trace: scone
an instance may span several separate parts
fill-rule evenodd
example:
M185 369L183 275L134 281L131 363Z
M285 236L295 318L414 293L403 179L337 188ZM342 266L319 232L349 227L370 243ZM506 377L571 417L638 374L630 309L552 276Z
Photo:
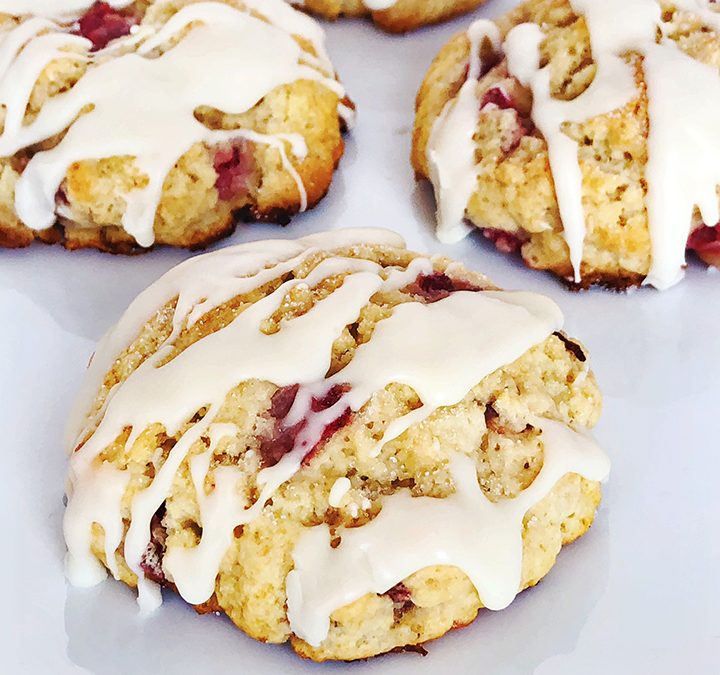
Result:
M0 136L0 246L23 247L37 239L72 249L87 247L125 253L159 244L198 248L232 232L238 219L265 219L286 224L292 215L314 205L325 195L343 150L342 130L353 113L324 48L324 35L317 21L279 0L187 0L91 2L75 0L63 4L64 15L55 17L59 3L51 1L6 0L0 8L18 15L0 14L2 132Z
M369 16L378 27L393 33L400 33L414 30L428 24L436 23L470 11L482 5L486 0L288 0L293 4L308 11L330 19L336 19L341 16Z
M467 34L456 36L437 56L418 95L412 160L417 174L432 180L438 203L438 234L444 241L456 241L476 226L505 253L520 253L527 266L554 272L573 286L583 288L596 283L619 289L646 283L665 290L682 279L688 247L710 264L720 263L718 188L720 184L720 132L716 112L720 103L720 5L708 0L530 0L496 22L476 22Z
M70 488L64 523L68 575L73 584L88 585L105 578L105 570L138 590L141 606L158 605L161 585L173 589L200 612L222 612L251 637L274 644L289 641L298 653L313 660L358 659L425 642L473 621L480 608L501 609L550 570L562 545L580 537L593 522L609 460L586 432L598 419L602 400L582 345L560 333L564 318L555 304L541 295L497 290L486 278L448 260L410 253L396 234L382 230L340 230L297 240L253 242L190 259L165 275L137 298L96 350L69 430Z

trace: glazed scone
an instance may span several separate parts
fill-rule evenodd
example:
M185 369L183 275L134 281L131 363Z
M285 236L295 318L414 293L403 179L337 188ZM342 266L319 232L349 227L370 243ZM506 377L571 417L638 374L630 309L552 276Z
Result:
M104 579L106 566L116 578L138 588L141 605L158 605L161 585L172 588L201 612L223 612L250 637L273 643L289 641L298 653L314 660L362 658L425 642L472 621L481 607L504 609L520 590L537 583L551 568L561 547L585 533L594 519L609 461L587 433L600 415L601 398L582 345L561 333L562 315L553 301L536 294L498 291L486 278L448 260L411 253L391 231L340 230L295 241L266 241L231 247L184 262L142 293L96 349L69 431L70 485L64 528L68 548L67 573L73 583L85 585Z
M336 19L341 16L369 16L378 27L393 33L400 33L414 30L426 25L439 22L470 11L482 5L486 0L290 0L291 3L308 11L330 19Z
M686 248L693 249L710 264L720 261L717 227L720 177L720 132L714 112L720 104L720 5L708 0L530 0L496 22L476 22L467 34L456 36L437 56L418 95L412 159L417 174L432 180L438 202L438 235L447 242L459 239L475 225L505 253L520 252L526 265L553 272L578 288L597 283L619 289L644 283L664 289L682 279Z
M71 13L54 17L54 1L4 0L0 12L3 67L0 76L1 129L0 140L0 246L22 247L37 239L72 249L86 247L125 253L159 244L198 248L232 232L238 219L263 219L286 223L293 214L315 205L325 195L343 150L342 130L353 112L325 51L323 33L317 21L279 0L171 0L104 3L72 0L63 7Z

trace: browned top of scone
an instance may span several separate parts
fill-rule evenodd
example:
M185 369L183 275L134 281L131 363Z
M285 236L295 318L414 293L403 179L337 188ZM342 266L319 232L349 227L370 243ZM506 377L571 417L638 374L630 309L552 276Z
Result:
M301 8L331 19L336 19L342 16L370 16L376 25L390 33L402 33L414 30L426 25L442 21L470 11L483 4L486 0L397 0L386 9L376 10L370 9L363 0L304 0L298 3Z

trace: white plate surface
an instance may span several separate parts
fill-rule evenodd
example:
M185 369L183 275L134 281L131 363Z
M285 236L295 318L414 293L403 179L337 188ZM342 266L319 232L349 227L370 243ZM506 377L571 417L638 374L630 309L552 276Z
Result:
M401 232L413 248L448 254L484 272L505 287L539 290L554 297L566 313L568 330L588 345L605 398L605 412L596 434L613 459L613 470L596 523L587 536L565 550L549 576L502 613L483 612L472 626L429 645L429 656L393 655L353 665L316 665L299 661L287 647L256 644L221 618L199 616L170 594L164 606L148 620L138 617L133 592L113 580L87 591L68 588L63 577L61 521L66 462L60 441L65 418L96 340L138 292L189 253L165 250L131 258L37 246L16 252L0 251L0 426L2 430L0 507L5 531L1 562L0 674L177 675L211 673L353 672L357 674L424 673L560 674L720 673L720 500L718 493L720 360L715 347L720 325L720 278L692 263L685 283L663 294L650 289L623 296L600 291L572 295L550 277L529 270L496 252L478 235L449 248L434 239L432 221L433 200L426 186L417 187L408 161L414 95L427 66L443 42L470 21L466 18L406 37L388 37L363 22L344 22L328 27L330 52L359 109L359 120L329 196L316 211L300 216L286 229L265 225L244 226L219 246L260 238L294 236L344 226L386 226ZM513 4L497 0L476 15L493 16Z

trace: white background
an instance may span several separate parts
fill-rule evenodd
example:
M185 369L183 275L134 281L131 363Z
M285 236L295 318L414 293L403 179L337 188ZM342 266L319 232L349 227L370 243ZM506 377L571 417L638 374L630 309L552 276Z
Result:
M500 613L482 612L473 625L429 645L429 656L393 655L351 665L316 665L300 661L288 647L256 644L223 619L198 616L174 596L149 620L138 617L133 592L112 580L92 590L68 589L63 578L61 520L66 461L60 444L64 421L95 341L140 290L189 253L161 249L133 259L36 245L23 251L0 251L0 463L3 542L0 560L0 673L129 675L233 672L258 674L291 672L416 673L568 674L705 673L720 672L720 500L718 496L720 415L720 361L716 344L720 320L720 278L692 262L685 283L663 294L648 288L628 295L597 291L572 295L554 280L497 253L478 235L454 247L441 246L433 237L431 196L426 186L417 187L408 161L414 95L433 56L449 36L469 23L468 17L406 37L387 37L363 22L342 22L328 28L330 51L360 114L329 197L313 212L297 217L289 227L244 225L223 245L259 238L294 236L342 226L385 226L401 231L412 248L446 253L488 274L503 287L539 290L554 297L566 313L568 331L586 342L605 397L605 412L596 434L613 459L613 471L597 521L587 536L563 552L556 567L538 587L521 595L510 608ZM497 0L476 15L494 16L513 3Z

